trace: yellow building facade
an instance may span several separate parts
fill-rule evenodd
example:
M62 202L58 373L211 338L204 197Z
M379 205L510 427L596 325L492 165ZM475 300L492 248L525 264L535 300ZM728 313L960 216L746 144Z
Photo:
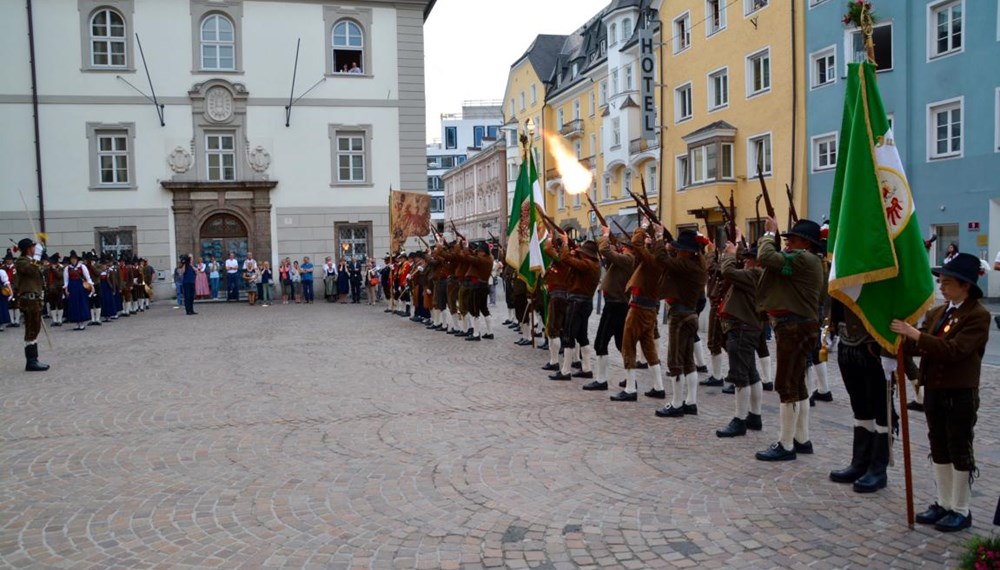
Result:
M757 216L756 199L761 192L756 170L760 164L781 229L789 227L787 184L791 189L796 211L806 213L807 174L805 94L806 80L802 53L805 8L803 0L675 0L662 7L659 14L665 39L662 66L664 80L661 182L664 220L674 229L697 228L718 240L725 238L718 198L728 207L731 190L735 199L736 221L751 240L761 233L762 223ZM766 216L763 201L759 202L760 216Z

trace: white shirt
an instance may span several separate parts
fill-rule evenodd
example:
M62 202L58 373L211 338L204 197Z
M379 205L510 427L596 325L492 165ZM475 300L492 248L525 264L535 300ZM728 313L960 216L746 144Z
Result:
M239 269L239 265L238 260L234 259L227 259L225 262L225 268L228 273L236 273Z
M75 269L82 270L82 275L84 281L93 285L93 283L90 276L89 271L85 265L80 264L76 266L66 266L63 273L64 281L64 288L68 288L70 280L70 270Z
M331 263L327 264L324 264L323 268L324 270L324 277L337 277L337 271L336 266Z
M998 252L994 263L996 264L1000 264L1000 252ZM999 268L998 270L1000 270Z
M252 259L246 259L244 263L243 269L246 271L255 271L257 267L256 261Z

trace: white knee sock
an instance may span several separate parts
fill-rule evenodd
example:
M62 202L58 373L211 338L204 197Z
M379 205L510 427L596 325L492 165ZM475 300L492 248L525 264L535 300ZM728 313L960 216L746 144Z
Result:
M589 345L581 347L581 372L592 372L592 360L594 352L592 347Z
M800 404L796 403L779 403L780 434L779 440L785 450L789 450L793 449L793 443L795 432L797 414L795 408Z
M636 381L636 373L635 369L627 369L626 372L626 386L624 391L629 394L633 394L637 392Z
M686 388L684 380L684 375L678 375L680 376L673 377L671 382L672 386L671 407L679 409L683 406L684 402Z
M553 365L557 365L560 363L559 356L559 352L561 344L561 339L557 337L548 339L549 346L549 350L550 358L549 363Z
M796 407L796 419L794 440L804 444L810 441L809 430L809 419L810 407L808 399L797 402Z
M862 420L854 419L854 427L861 427L870 432L876 432L876 427L874 420Z
M807 366L806 372L806 376L805 380L807 392L810 396L814 393L816 389L816 378L817 374L815 365L810 365L812 366Z
M937 486L938 499L937 504L947 510L953 510L953 487L954 471L951 463L942 464L934 463L935 478Z
M706 361L704 351L703 341L700 340L694 343L694 357L695 363L697 367L701 367L706 366Z
M952 491L951 495L952 507L950 509L963 516L968 516L971 493L970 473L967 471L961 471L952 467Z
M830 388L827 374L828 370L826 362L821 362L813 366L816 371L818 381L817 386L820 393L826 394L830 392Z
M484 329L486 334L492 335L492 328L491 319L488 317L483 317L483 321Z
M750 405L750 399L751 391L750 387L736 387L735 391L736 409L736 418L740 419L744 419L747 417Z
M758 359L761 369L760 375L762 380L762 382L769 383L773 382L772 371L772 360L771 356L766 356Z
M684 376L685 382L687 386L687 394L684 403L688 405L697 405L698 379L697 371Z
M575 349L564 349L560 372L565 375L566 374L571 374L572 370L572 365Z
M722 370L723 356L720 352L720 354L711 355L711 376L717 379L723 379Z
M915 401L920 404L923 404L924 398L924 392L923 387L915 387Z
M652 377L654 390L664 391L664 387L662 375L662 368L660 364L650 366L650 370Z
M608 355L597 356L596 365L596 381L599 383L603 382L607 384L608 378Z
M761 382L757 382L749 387L749 412L760 416L762 410L763 386Z

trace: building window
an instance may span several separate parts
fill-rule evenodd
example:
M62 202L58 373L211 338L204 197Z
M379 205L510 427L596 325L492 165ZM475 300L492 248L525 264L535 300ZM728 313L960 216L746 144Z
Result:
M625 91L633 91L633 66L630 64L625 66Z
M445 127L445 149L457 149L457 127L451 126L449 127Z
M103 71L130 72L134 71L132 20L134 12L134 0L77 0L80 19L81 71Z
M961 157L963 153L963 98L959 98L928 105L928 133L929 159L940 159Z
M874 51L876 68L879 72L893 70L893 50L892 46L893 34L891 21L874 26L873 33ZM867 54L863 37L860 30L854 29L845 31L845 63L859 63L867 60Z
M207 181L236 181L236 166L235 135L231 133L215 133L213 134L206 134L205 139L207 177Z
M91 37L91 63L93 67L109 67L122 68L126 67L126 26L124 17L117 11L105 8L97 11L93 16L90 23Z
M614 46L617 42L617 25L613 23L609 26L608 37L608 41L609 45Z
M691 84L687 83L679 87L675 91L675 122L678 123L690 119L693 113L692 106L692 93Z
M964 0L952 0L929 5L928 34L929 58L935 58L961 52L963 48L963 16Z
M769 134L748 138L748 178L755 176L759 170L765 175L772 175L771 135Z
M232 71L236 69L235 64L235 34L233 24L228 18L219 14L211 14L202 20L200 33L201 43L201 70L211 70Z
M733 180L733 143L712 143L692 148L690 152L691 175L690 184L696 184L711 183L722 180Z
M621 33L621 37L622 41L626 41L630 36L633 29L632 22L630 18L624 18Z
M659 180L657 174L657 168L656 163L651 163L646 169L645 175L646 179L646 185L649 195L658 196Z
M474 126L473 129L474 144L472 145L477 149L482 147L483 139L486 133L484 126Z
M373 74L372 56L370 31L372 27L372 8L337 6L323 6L323 21L325 32L329 42L326 52L327 74L346 74L350 76L366 78ZM512 106L510 115L514 115Z
M135 245L137 241L136 237L137 229L134 225L124 227L99 227L95 228L96 248L98 255L109 254L119 258L126 256L131 256L138 255Z
M602 177L602 200L606 201L611 199L611 185L610 180L606 177Z
M431 213L444 213L445 209L444 210L445 201L443 196L431 196Z
M728 68L724 68L710 74L708 84L709 97L708 106L710 111L722 108L728 106Z
M575 99L573 105L573 117L575 121L581 118L581 108L580 99Z
M509 108L509 115L508 119L513 118L515 115L515 102L513 98L511 98Z
M596 114L596 96L592 91L589 95L589 116L593 118Z
M428 177L428 185L427 187L429 191L443 191L443 187L442 180L441 176L433 175Z
M574 79L578 76L579 72L579 63L577 62L573 62L572 67L572 73L571 77Z
M371 234L371 224L338 224L335 224L335 231L337 239L337 250L342 258L352 258L356 260L366 260L371 250L370 236Z
M371 177L370 143L372 136L370 125L358 125L354 126L340 125L329 125L329 131L333 152L332 161L333 167L332 186L373 186L373 181ZM454 159L450 156L440 157L443 168L444 159ZM431 164L430 157L428 163L429 168Z
M690 184L689 155L681 155L676 157L676 165L675 169L676 177L675 183L677 191L682 191Z
M769 91L771 82L769 47L754 54L747 56L747 98Z
M769 5L769 0L744 0L745 11L745 15L749 16L755 12Z
M611 86L612 94L616 95L620 92L619 85L619 71L620 70L616 69L612 71L611 82Z
M721 166L721 179L726 180L734 179L734 145L730 143L723 143L721 146L721 153L722 157Z
M525 94L522 90L519 95L520 110L523 111L526 109L526 101Z
M578 139L574 143L574 149L577 159L582 159L583 155L582 154L582 141Z
M498 140L499 131L499 127L495 126L487 126L487 133L486 137L491 140L495 141Z
M836 82L836 67L835 58L836 50L833 45L823 50L815 53L810 56L811 77L811 87L816 88L832 84Z
M541 116L537 114L534 119L534 123L536 127L535 135L535 139L538 140L541 138L542 129Z
M557 190L557 206L560 211L566 208L565 201L565 192L561 190Z
M537 104L537 88L536 84L531 84L530 89L530 97L531 105L533 105Z
M710 36L726 28L726 5L723 0L706 0L706 36Z
M134 163L134 123L105 124L99 123L88 123L86 126L90 152L90 190L107 189L136 189Z
M835 132L830 134L817 136L812 138L812 157L813 171L815 172L833 169L836 167L838 137Z
M674 31L673 40L673 50L675 54L679 53L690 47L691 41L690 18L689 12L686 12L673 21L673 27Z
M607 80L602 80L600 84L600 104L602 107L606 105L608 100L608 84Z
M573 208L577 208L581 207L581 194L575 194L573 197Z
M597 136L594 132L590 136L590 156L596 157L598 153L597 142Z
M560 108L557 111L557 129L560 130L564 127L564 110Z
M612 135L611 137L612 149L615 149L619 147L621 143L620 118L615 116L612 120Z

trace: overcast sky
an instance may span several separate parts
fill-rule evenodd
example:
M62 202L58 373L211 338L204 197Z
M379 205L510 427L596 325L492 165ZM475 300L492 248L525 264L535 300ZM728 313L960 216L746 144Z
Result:
M438 0L425 25L425 51L428 142L440 139L440 114L460 112L464 100L502 100L510 65L520 57L538 34L568 34L585 23L611 0Z

